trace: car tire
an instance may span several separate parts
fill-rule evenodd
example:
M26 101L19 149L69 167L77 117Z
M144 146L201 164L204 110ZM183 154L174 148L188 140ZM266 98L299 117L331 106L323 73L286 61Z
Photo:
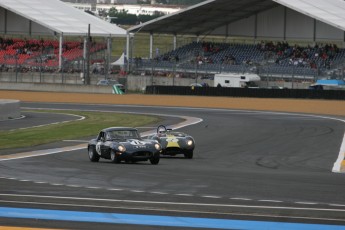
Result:
M194 158L193 157L193 150L189 151L186 151L184 154L185 158L190 159Z
M111 161L114 163L120 163L121 161L117 155L115 151L112 150L110 154Z
M88 155L91 162L98 162L100 158L100 157L96 151L95 152L95 147L90 146L88 149Z
M150 162L151 164L156 165L158 164L160 160L160 156L158 155L156 155L150 158Z

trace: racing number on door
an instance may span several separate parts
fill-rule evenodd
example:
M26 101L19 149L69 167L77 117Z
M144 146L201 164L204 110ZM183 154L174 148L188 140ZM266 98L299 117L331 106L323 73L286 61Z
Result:
M101 154L101 142L97 142L96 147L96 151L100 156Z
M142 142L138 140L134 140L129 143L132 145L145 145L145 142Z

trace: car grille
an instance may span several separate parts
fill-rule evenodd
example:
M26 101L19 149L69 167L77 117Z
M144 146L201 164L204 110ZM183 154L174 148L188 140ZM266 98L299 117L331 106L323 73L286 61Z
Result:
M140 152L136 152L131 155L134 157L151 157L152 155L152 153L151 152L143 151L138 151Z
M176 154L181 152L181 149L177 147L169 147L168 149L167 147L165 151L170 154L174 154L175 153Z

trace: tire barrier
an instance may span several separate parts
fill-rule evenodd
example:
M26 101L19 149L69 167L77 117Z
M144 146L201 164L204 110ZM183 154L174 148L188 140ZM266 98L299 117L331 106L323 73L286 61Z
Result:
M345 100L345 90L321 90L299 89L275 89L253 88L239 88L217 87L203 87L169 86L146 86L146 94L153 94L176 95L185 95L208 96L218 96L241 97L264 98L284 98L307 99L316 99L339 100Z
M0 100L0 121L13 119L20 118L21 116L20 106L20 102L19 100L1 99Z

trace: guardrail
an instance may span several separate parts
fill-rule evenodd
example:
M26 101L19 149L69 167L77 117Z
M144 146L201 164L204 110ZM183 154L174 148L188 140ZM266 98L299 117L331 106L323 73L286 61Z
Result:
M345 90L321 90L299 89L275 89L253 88L239 88L217 87L206 87L172 86L147 86L145 94L153 94L176 95L184 95L207 96L218 96L241 97L264 98L289 98L312 99L318 99L341 100L345 100Z

